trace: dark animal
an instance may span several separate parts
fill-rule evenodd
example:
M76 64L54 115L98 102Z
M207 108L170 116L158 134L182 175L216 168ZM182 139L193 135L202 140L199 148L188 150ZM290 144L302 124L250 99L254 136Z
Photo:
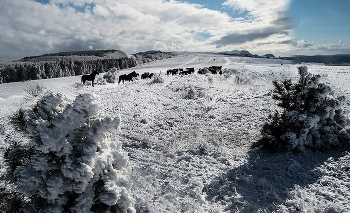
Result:
M145 72L145 74L144 72L141 76L141 80L142 79L150 78L151 79L153 75L154 77L154 73Z
M145 74L144 72L141 76L141 80L142 79L148 78L149 74L147 71Z
M92 81L92 85L94 88L94 80L96 75L100 75L99 74L97 71L93 71L90 75L84 75L81 77L81 81L84 85L85 83L85 81Z
M171 73L172 71L172 75L177 75L178 71L178 69L172 69Z
M199 69L198 74L204 74L204 69Z
M209 71L213 74L217 74L217 70L211 67L209 67Z
M124 85L124 81L133 81L133 78L139 76L139 74L134 71L128 74L124 74L119 76L119 78L118 85L122 80Z
M192 73L193 72L186 70L188 71L183 71L178 74L180 75L187 75Z
M172 75L176 75L178 73L179 69L171 69L167 70L167 75L172 74ZM180 68L180 70L181 70L181 69Z
M222 70L221 72L222 66L211 66L210 68L209 66L209 71L213 74L217 74L219 72L221 74L222 74Z
M194 68L186 68L186 71L182 71L178 74L180 75L184 75L191 74L195 72Z
M194 68L186 68L186 71L190 72L190 74L195 72Z

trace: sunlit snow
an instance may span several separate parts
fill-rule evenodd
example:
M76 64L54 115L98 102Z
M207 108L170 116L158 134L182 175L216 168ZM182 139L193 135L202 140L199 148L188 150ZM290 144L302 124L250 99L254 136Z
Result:
M24 89L31 85L42 84L48 91L61 94L72 101L78 94L89 93L99 96L99 105L108 116L121 115L120 132L116 133L117 140L122 142L124 151L128 153L131 169L129 176L132 184L131 192L136 204L135 208L137 212L328 212L350 212L350 154L343 150L335 150L324 153L307 152L302 154L282 153L270 153L253 146L261 137L259 131L269 114L279 110L271 95L273 80L292 79L293 83L298 80L297 65L286 60L237 57L215 54L193 53L183 53L173 58L156 61L125 70L119 70L119 75L135 71L141 75L145 72L154 73L158 80L139 78L133 82L100 84L90 85L82 85L78 76L0 84L0 145L2 150L12 141L26 140L8 124L8 116L21 107L28 108L34 104L36 100L25 100ZM337 96L343 95L347 98L342 106L347 117L350 112L349 66L327 66L320 64L305 64L310 73L322 75L320 81L330 86ZM223 75L208 74L202 75L197 74L198 69L215 65L223 65ZM167 69L195 67L195 74L179 76L166 75ZM0 163L1 173L5 172L4 164Z

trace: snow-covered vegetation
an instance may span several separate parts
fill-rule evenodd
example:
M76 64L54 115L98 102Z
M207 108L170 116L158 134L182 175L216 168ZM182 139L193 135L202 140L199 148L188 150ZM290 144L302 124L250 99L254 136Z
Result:
M124 69L134 67L139 64L146 63L156 60L173 57L175 54L158 51L152 51L142 52L128 56L124 52L117 50L92 50L90 51L62 52L28 57L16 61L8 62L0 62L0 84L4 83L24 81L41 79L56 78L81 75L84 74L90 74L92 70L96 70L100 73L105 72L114 68L119 69Z
M300 77L298 82L293 84L291 80L285 80L282 82L273 81L274 89L273 99L279 101L278 105L284 109L282 113L277 112L273 115L270 115L272 121L265 123L261 131L263 135L264 145L270 149L276 150L299 151L303 151L307 148L313 150L327 150L331 148L344 147L349 147L350 143L349 129L346 128L349 120L343 113L341 103L345 98L344 96L339 97L335 97L331 87L323 83L319 83L321 76L308 73L306 66L300 66L298 70Z
M126 175L129 169L128 158L120 144L111 133L119 128L120 118L104 116L100 110L95 95L87 94L78 95L72 104L64 104L64 97L60 94L50 94L41 98L33 108L28 110L21 109L10 117L10 121L17 129L22 131L30 140L27 144L19 144L16 140L4 151L4 158L9 170L5 176L9 183L16 186L12 189L3 188L14 195L7 198L8 204L5 208L7 212L122 212L135 212L133 205L133 199L130 194L130 182Z
M103 78L107 81L105 82L111 83L115 83L119 72L117 68L114 67L110 69L103 75Z
M79 97L101 97L92 101L105 115L99 113L88 120L90 124L109 116L120 115L119 132L103 132L107 137L103 141L117 144L118 150L129 163L129 171L125 170L125 181L131 185L129 191L130 203L137 212L350 212L349 166L350 153L340 148L323 152L305 151L301 153L282 152L272 153L256 145L263 137L260 132L269 115L281 110L277 101L273 99L274 81L279 82L289 79L296 83L300 78L297 66L286 60L259 58L249 58L212 54L188 54L184 53L172 58L150 62L127 70L119 70L119 74L126 74L135 70L140 75L145 72L154 73L157 78L137 80L123 84L107 83L105 85L85 86L80 83L80 76L0 84L0 129L1 133L0 144L3 151L15 143L22 146L31 142L13 127L9 125L9 116L20 109L31 109L35 101L24 101L24 88L39 84L52 95L47 97L58 97L58 92L68 98L63 100L61 110L63 115L67 105L74 106ZM350 79L348 66L335 67L318 64L306 64L309 73L320 75L319 82L331 88L335 97L345 96L339 104L344 116L348 118L350 111L350 88L347 83ZM195 74L180 76L165 75L167 69L193 67L197 70L214 65L223 66L223 75L214 75L209 73L204 75ZM14 190L22 185L11 185L2 178L1 187L6 189L2 196L9 196L6 192ZM6 174L10 169L1 158L1 174ZM97 137L92 135L92 141L99 141ZM102 174L96 167L93 173ZM113 154L111 148L104 151Z
M141 52L134 54L133 55L138 64L148 63L156 60L160 60L170 58L175 56L175 54L170 52L165 52L150 50L152 51Z

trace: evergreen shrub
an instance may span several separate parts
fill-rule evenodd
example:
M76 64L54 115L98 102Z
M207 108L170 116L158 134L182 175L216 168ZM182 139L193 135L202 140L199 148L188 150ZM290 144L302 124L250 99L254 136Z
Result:
M281 82L273 81L274 88L272 98L278 102L278 106L282 108L282 111L269 116L270 121L264 124L261 130L263 138L263 146L274 151L296 151L315 150L324 151L328 149L341 147L349 145L350 135L346 128L348 121L341 108L341 102L345 100L345 97L335 97L334 93L330 87L324 83L320 83L320 75L314 75L309 73L306 66L298 67L300 78L298 82L294 83L289 79Z
M6 178L13 187L9 189L2 187L0 195L0 209L10 212L110 212L135 212L133 199L130 194L130 184L127 174L130 169L127 155L122 149L121 143L116 140L113 133L119 128L120 120L119 116L115 117L105 116L99 108L96 95L84 94L77 96L72 104L66 104L64 97L59 94L50 94L42 97L38 103L30 110L21 109L10 118L11 122L20 131L32 140L27 144L14 143L5 150L4 157L7 168Z

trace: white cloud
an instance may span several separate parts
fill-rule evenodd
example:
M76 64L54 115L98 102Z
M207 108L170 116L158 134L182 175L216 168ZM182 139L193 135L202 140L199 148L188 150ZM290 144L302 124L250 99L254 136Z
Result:
M241 11L247 11L249 16L251 16L255 21L255 19L259 21L260 22L270 22L276 19L276 14L281 13L285 13L288 8L290 1L291 0L228 0L222 4L233 8L233 10Z
M95 7L93 9L93 13L98 16L102 16L106 18L111 16L110 10L107 8L100 5L95 5Z
M198 4L192 4L176 1L150 0L146 1L136 0L51 0L49 4L43 4L29 0L4 0L1 5L3 9L0 15L0 29L2 33L0 39L0 47L3 51L0 55L0 59L16 59L26 56L61 51L95 49L119 49L128 53L148 50L152 49L168 51L184 50L193 51L217 51L248 48L258 51L267 47L272 50L291 46L286 44L276 43L272 45L270 41L290 40L288 33L290 29L289 20L285 13L289 0L279 0L273 3L269 1L235 0L228 0L224 5L236 9L249 11L248 16L240 19L234 19L227 14L222 12L205 8ZM270 43L269 45L255 45L259 43ZM207 37L197 36L204 33Z
M276 35L278 35L277 39L280 41L291 39L289 35L292 27L287 12L290 0L272 0L268 1L264 0L228 0L222 5L230 7L235 11L241 12L243 11L247 11L247 13L245 21L246 25L240 29L230 28L222 38L214 42L218 47L230 45L236 45L248 42L259 43L268 43L272 41L276 42ZM240 17L239 22L243 23L243 21Z

